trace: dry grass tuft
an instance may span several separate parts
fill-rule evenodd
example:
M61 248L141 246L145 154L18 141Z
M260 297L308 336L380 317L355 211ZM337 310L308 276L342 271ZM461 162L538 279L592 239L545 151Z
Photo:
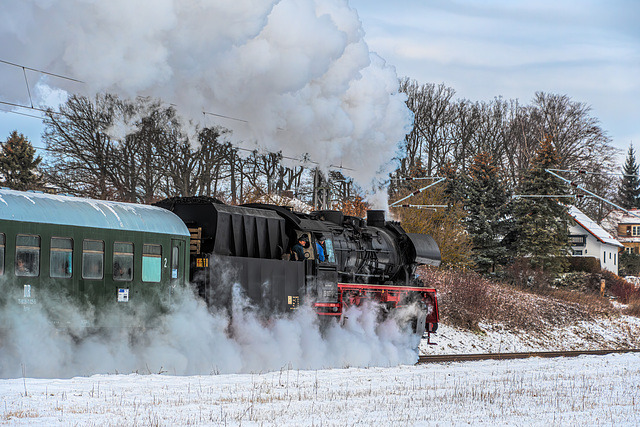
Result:
M624 313L625 314L637 317L640 317L640 295L637 295L631 299L629 303L627 308L623 311Z

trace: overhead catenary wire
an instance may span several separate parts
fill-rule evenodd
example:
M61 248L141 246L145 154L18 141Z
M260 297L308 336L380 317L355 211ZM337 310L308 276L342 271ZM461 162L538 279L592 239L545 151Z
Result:
M437 210L438 208L442 209L448 207L448 205L422 205L404 204L400 204L402 205L397 205L393 207L402 207L413 208L422 209Z
M31 107L4 101L0 101L0 104L20 108L29 109L46 113L61 115L66 117L70 117L69 115L64 113L55 111L52 109L45 109L34 107L28 82L25 70L28 70L59 78L84 84L85 82L77 79L25 66L0 59L0 63L2 63L23 69L24 76L31 105ZM231 120L249 124L248 120L238 118L226 115L210 112L203 111L202 114ZM305 162L299 158L281 155L282 158L303 163L307 162L312 164L319 165L319 162L309 160ZM330 164L329 168L351 171L355 171L355 169ZM20 114L29 117L44 119L37 116L33 116L22 113L11 111L6 111L9 113ZM251 152L258 151L235 146L236 149ZM177 107L177 104L169 104L169 105ZM44 149L43 150L52 151L54 150Z
M406 181L425 180L434 180L442 178L440 177L434 177L428 176L430 177L416 177L396 178L391 178L390 181Z
M18 108L20 108L58 115L70 118L71 116L65 113L56 111L52 109L45 109L32 106L31 107L15 103L3 101L0 101L0 104ZM307 162L315 165L319 165L319 162L310 160L304 161L299 158L281 155L282 158L303 163ZM39 119L41 120L45 118L14 111L3 110L4 112L16 114ZM343 166L331 165L328 166L334 169L338 169L350 171L356 171L354 169ZM235 149L250 152L258 152L258 150L234 146ZM233 118L226 116L213 113L202 113L226 118ZM57 151L45 148L33 147L35 148L54 152ZM248 123L246 120L238 119L233 119L235 120ZM278 153L267 152L271 154L276 154Z
M625 212L630 215L640 218L639 214L632 212L614 203L586 189L574 181L569 180L561 176L554 172L558 170L548 169L544 170L549 173L555 177L576 188L616 208Z
M389 205L389 207L395 207L411 197L415 196L433 186L437 184L446 180L446 177L435 177L439 180L428 185L413 192L407 196Z
M591 175L614 176L637 176L635 175L623 174L619 173L601 172L595 172L587 171L583 169L574 170L552 169L548 169L548 171L551 171L567 173L574 173L582 175Z
M511 197L512 199L521 198L575 198L577 199L586 197L588 197L582 194L574 194L572 195L512 195Z
M2 63L16 67L21 68L24 70L28 70L55 77L84 84L85 82L77 79L66 76L45 71L46 70L37 69L18 64L14 63L4 60L0 59L0 63Z
M0 109L1 112L10 113L18 115L23 115L21 116L29 117L33 118L42 119L42 116L38 116L11 110Z

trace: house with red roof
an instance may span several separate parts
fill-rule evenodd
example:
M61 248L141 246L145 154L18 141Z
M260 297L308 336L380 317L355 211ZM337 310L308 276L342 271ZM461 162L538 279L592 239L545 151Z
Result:
M573 256L596 257L600 262L601 268L612 272L618 274L618 253L623 250L625 246L597 223L591 219L580 210L574 206L569 206L569 213L573 219L572 223L569 228L569 237Z

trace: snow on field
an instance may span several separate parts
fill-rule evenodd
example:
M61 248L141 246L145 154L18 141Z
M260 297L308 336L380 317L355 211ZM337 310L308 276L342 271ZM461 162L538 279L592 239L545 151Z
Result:
M437 333L432 339L438 345L427 345L426 340L422 340L420 347L420 354L453 354L546 351L573 350L586 350L640 348L640 319L632 316L621 316L614 318L603 318L588 322L577 322L572 326L551 328L539 334L534 334L530 332L509 330L500 325L480 323L483 333L474 333L461 330L441 324Z
M636 425L640 423L640 354L615 355L569 358L490 361L379 368L355 368L324 370L295 370L286 368L266 373L194 376L152 375L99 375L66 379L13 379L0 381L0 424L21 425L93 425L97 426L150 425L167 426L182 425L347 426L356 425Z
M86 338L78 343L68 337L52 335L54 331L34 315L28 325L23 317L5 316L5 341L0 344L0 424L15 425L324 425L619 425L640 425L640 354L457 363L414 366L416 341L408 340L392 319L377 325L375 311L354 310L344 326L335 325L320 334L312 310L300 309L294 316L265 323L239 309L232 319L214 316L192 301L148 331L143 341L129 342L119 335ZM421 341L418 352L427 354L478 353L486 352L640 347L640 319L621 316L551 328L538 335L506 329L500 325L480 324L482 332L472 333L441 324L433 346ZM228 335L227 328L233 329L233 338Z

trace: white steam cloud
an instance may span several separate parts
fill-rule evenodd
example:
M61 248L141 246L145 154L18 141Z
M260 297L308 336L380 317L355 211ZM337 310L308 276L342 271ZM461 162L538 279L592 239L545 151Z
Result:
M375 306L350 309L344 326L334 323L321 332L317 316L310 307L302 307L290 316L271 317L267 320L258 315L236 287L234 291L234 301L230 310L210 312L202 301L188 292L178 295L170 313L149 318L143 311L126 314L112 311L102 315L101 322L110 326L96 332L82 325L95 314L92 310L80 309L72 304L56 304L54 316L68 324L53 324L51 313L35 306L25 313L20 306L0 309L0 378L14 378L23 376L53 378L91 375L98 373L164 373L180 375L263 372L285 368L304 369L357 366L390 366L416 363L420 337L408 332L406 322L400 317L412 315L410 311L378 323Z
M94 93L106 91L130 97L141 95L154 97L176 105L184 117L199 121L204 111L241 119L246 123L206 115L204 125L219 124L233 129L235 138L251 146L298 157L307 154L322 167L341 165L354 170L346 172L364 185L394 169L390 161L397 153L397 148L412 124L412 116L405 104L405 96L399 93L396 71L368 49L357 13L343 0L33 0L12 2L3 5L4 23L0 30L3 42L0 53L3 59L82 80L86 84L69 86L64 80L46 76L44 83L76 92Z

